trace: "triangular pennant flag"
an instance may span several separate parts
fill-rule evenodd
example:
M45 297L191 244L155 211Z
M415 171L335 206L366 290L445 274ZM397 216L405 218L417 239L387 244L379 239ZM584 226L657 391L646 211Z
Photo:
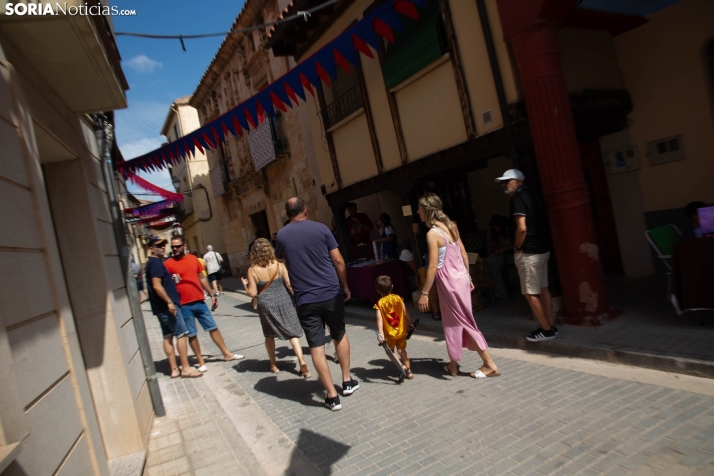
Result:
M259 122L261 125L264 121L264 117L265 111L262 105L259 101L256 101L257 107L256 105L256 110Z
M394 30L402 34L405 32L401 17L397 12L393 10L389 10L381 17L384 22L390 26Z
M414 20L419 20L419 14L416 8L412 2L404 0L395 0L394 6L394 10L405 16L406 16Z
M301 83L301 85L310 92L310 94L314 97L315 94L312 86L310 82L306 76L302 73L301 72L299 76Z
M220 134L215 127L211 127L211 130L213 134L213 136L215 140L216 148L223 142L223 139Z
M292 101L297 105L299 105L299 103L295 92L286 81L284 84L284 88L287 94Z
M248 110L248 108L244 108L244 114L250 124L253 128L257 128L257 126L252 116ZM247 128L245 129L248 131L251 129Z
M232 124L235 129L235 133L233 134L239 137L243 134L242 133L243 125L242 125L240 120L239 120L237 115L233 116Z
M205 142L206 142L211 149L216 149L217 146L216 146L206 134L205 132L202 132L202 137L204 141Z
M270 94L271 100L275 106L279 109L284 112L288 112L284 102L273 92L271 90Z
M283 105L291 108L293 107L292 103L282 83L280 82L271 84L270 93L275 95ZM270 100L273 100L272 95Z
M373 27L376 32L381 36L388 40L390 43L394 44L395 42L394 36L391 27L386 23L378 18L373 18Z
M193 144L200 150L201 154L205 154L204 149L195 135L193 138Z
M289 85L292 90L303 102L306 101L306 94L303 86L298 75L294 74L285 79L287 80L284 82ZM299 105L299 101L295 101L295 105ZM286 92L287 95L287 89Z
M357 36L358 35L352 34L352 40L355 47L358 51L364 54L370 58L375 58L371 50L366 42Z
M319 62L315 62L316 71L318 75L322 80L329 88L330 85L330 80L329 76L327 72L324 68Z
M336 63L346 71L344 72L350 73L350 66L349 64L343 55L335 48L332 49L335 60Z

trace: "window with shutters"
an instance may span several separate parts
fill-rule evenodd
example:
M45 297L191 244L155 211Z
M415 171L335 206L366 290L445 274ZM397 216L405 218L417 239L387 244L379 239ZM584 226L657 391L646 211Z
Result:
M416 21L402 16L405 33L395 32L395 45L386 41L382 64L382 71L386 88L389 90L441 57L448 49L443 21L438 0L427 0L425 9L419 10L420 20Z

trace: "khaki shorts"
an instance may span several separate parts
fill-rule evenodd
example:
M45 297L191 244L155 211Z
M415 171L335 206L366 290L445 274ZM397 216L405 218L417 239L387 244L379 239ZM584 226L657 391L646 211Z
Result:
M518 270L520 281L522 294L527 294L536 295L541 293L541 289L548 287L548 263L550 252L538 254L530 254L519 252L514 253L515 264Z

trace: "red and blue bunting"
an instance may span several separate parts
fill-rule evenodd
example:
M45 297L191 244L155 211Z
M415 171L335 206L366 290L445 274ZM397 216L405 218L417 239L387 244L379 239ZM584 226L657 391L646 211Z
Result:
M164 200L162 201L156 202L141 206L129 209L124 209L125 216L129 216L152 217L161 214L163 211L175 206L177 202L173 200Z
M424 9L426 0L393 0L385 3L284 75L247 100L193 132L145 155L117 164L119 170L126 177L139 171L152 172L191 158L198 151L202 153L207 149L215 149L219 143L226 141L228 133L239 136L263 123L265 113L275 118L276 108L284 112L300 104L298 98L305 102L307 92L314 96L314 88L320 89L323 81L328 87L336 77L338 66L349 72L349 64L358 65L359 52L373 59L373 54L369 47L379 50L380 36L394 44L394 31L403 32L401 15L418 21L419 15L416 6Z
M183 194L172 192L159 187L149 182L132 172L128 170L124 172L125 178L144 190L149 191L158 195L165 199L177 203L183 201L184 197Z
M134 219L131 221L127 221L131 224L136 225L146 224L147 225L151 225L159 223L164 223L167 218L174 217L175 213L173 209L168 209L155 216L151 216L146 218Z

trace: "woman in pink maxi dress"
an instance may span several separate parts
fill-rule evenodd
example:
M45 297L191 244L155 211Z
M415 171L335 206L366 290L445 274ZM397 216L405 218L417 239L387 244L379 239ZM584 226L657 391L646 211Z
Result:
M436 279L438 283L438 290L444 334L450 362L444 369L449 375L458 376L458 363L462 358L462 348L478 352L483 361L482 367L470 375L474 378L496 377L500 374L488 351L486 340L476 326L472 310L471 292L474 288L468 270L468 258L455 225L441 210L442 204L440 198L431 192L420 198L418 212L423 221L431 228L427 236L430 260L424 285L419 302L419 308L423 313L428 307L428 292Z

